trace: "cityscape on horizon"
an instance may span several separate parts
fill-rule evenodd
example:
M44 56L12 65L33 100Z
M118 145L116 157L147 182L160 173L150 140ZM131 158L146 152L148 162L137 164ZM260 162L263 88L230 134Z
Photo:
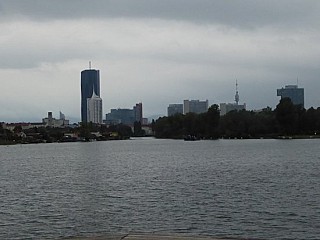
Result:
M103 111L102 98L100 98L100 71L91 68L91 60L89 63L89 68L81 71L80 87L81 103L81 117L79 122L90 122L100 124L116 124L123 123L129 125L133 125L134 122L139 122L143 124L148 124L149 119L143 116L142 102L138 103L131 109L125 108L114 108L110 109L110 113L106 113L104 118ZM238 88L238 82L236 81L235 95L233 103L211 103L210 105L208 100L200 101L202 100L183 100L183 103L168 103L167 111L166 115L158 115L161 116L171 116L178 113L181 114L186 114L190 112L197 113L197 114L206 112L211 105L218 104L220 108L220 114L224 115L229 112L235 110L246 110L246 103L240 104L239 103L240 98ZM304 88L299 88L298 85L287 85L277 90L277 96L283 97L289 97L295 105L300 105L304 107ZM52 123L55 119L50 110L47 118L43 118L43 122L50 126L69 124L70 119L66 121L65 113L61 112L56 124ZM261 109L253 109L253 111L258 111Z
M62 111L71 122L81 121L79 70L85 69L90 58L94 61L94 67L100 70L101 78L101 92L97 96L103 99L103 118L112 109L129 109L137 103L143 103L143 116L150 119L167 115L167 107L171 104L183 104L184 100L208 101L209 105L224 103L234 103L234 83L238 78L241 96L241 104L246 103L246 110L258 110L267 107L275 108L280 99L275 95L276 89L290 85L298 85L305 90L305 108L320 106L318 91L320 87L318 66L319 56L318 41L319 37L318 4L307 2L285 4L286 1L268 3L250 2L235 3L222 1L218 4L209 1L186 1L183 8L178 1L171 1L167 5L154 2L150 3L128 4L118 3L126 12L113 7L113 2L94 1L80 4L49 2L42 3L32 0L32 5L8 1L2 2L0 8L3 32L1 43L2 60L0 62L1 93L0 100L0 121L11 122L28 121L39 121L49 110L54 114ZM195 9L198 14L195 17L190 9ZM252 15L252 7L256 14Z

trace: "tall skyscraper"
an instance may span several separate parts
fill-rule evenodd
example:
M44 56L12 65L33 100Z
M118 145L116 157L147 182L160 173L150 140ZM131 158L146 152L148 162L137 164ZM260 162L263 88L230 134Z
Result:
M96 95L94 91L93 92L92 97L87 99L87 122L90 122L98 124L102 124L102 99L98 96Z
M81 72L81 121L84 122L88 122L87 115L87 99L92 97L93 93L99 97L100 97L100 81L99 70L92 69L88 69Z
M298 88L298 85L286 85L285 88L277 89L277 96L280 96L282 100L282 98L290 98L293 104L296 105L302 105L300 106L304 107L304 88Z

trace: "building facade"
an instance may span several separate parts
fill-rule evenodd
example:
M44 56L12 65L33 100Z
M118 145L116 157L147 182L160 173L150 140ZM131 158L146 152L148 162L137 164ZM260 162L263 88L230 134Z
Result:
M229 112L233 111L237 111L246 110L246 104L244 103L245 104L229 103L220 103L220 115L222 116L228 113Z
M130 125L130 126L134 124L134 122L139 122L142 124L145 122L143 116L143 114L142 103L138 103L131 109L119 109L121 108L115 109L111 109L110 113L106 114L106 124L119 124L121 123L126 125Z
M131 125L134 123L135 119L133 109L122 109L118 108L120 109L111 109L110 113L106 114L106 123L109 124L113 125L115 124L119 124L121 123L127 125Z
M48 112L48 116L47 117L42 119L42 123L47 127L65 127L69 125L69 120L66 120L64 114L60 112L60 118L58 119L53 118L53 116L52 112Z
M282 98L280 99L286 98L290 98L293 104L296 105L302 105L300 106L304 107L304 88L299 88L298 85L286 85L285 88L277 89L277 96L279 96Z
M133 108L134 115L136 123L137 122L138 122L142 123L143 121L142 103L137 103Z
M87 118L88 115L87 110L87 99L92 97L92 96L94 92L96 96L100 97L100 79L99 70L92 69L88 69L81 72L81 121L84 122L89 122Z
M198 114L207 112L208 110L208 100L203 101L197 100L184 100L183 107L183 113L186 114L190 112Z
M183 104L169 104L169 105L167 109L167 114L168 116L172 116L176 114L183 114Z
M102 124L102 115L103 117L102 108L102 99L98 96L96 95L94 91L93 92L92 97L87 99L87 122L90 122L98 124Z

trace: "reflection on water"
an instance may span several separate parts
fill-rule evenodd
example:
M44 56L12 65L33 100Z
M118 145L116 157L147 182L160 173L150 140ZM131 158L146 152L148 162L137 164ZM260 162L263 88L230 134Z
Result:
M0 209L0 239L7 239L54 239L71 236L88 236L112 233L144 232L200 234L221 237L274 239L320 239L320 189L319 185L320 173L320 155L319 140L229 140L186 142L178 140L135 139L136 140L85 143L44 144L34 145L0 146L0 190L1 194Z

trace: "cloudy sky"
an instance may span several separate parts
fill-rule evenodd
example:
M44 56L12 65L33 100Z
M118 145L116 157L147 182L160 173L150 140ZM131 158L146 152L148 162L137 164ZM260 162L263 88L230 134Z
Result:
M60 110L69 118L75 121L80 120L80 71L88 68L90 60L93 68L100 70L101 92L104 113L109 112L111 108L130 108L137 102L143 103L145 117L165 113L169 103L182 103L183 99L208 99L210 104L234 101L236 78L239 84L240 102L246 102L248 109L259 109L269 106L274 108L280 99L276 95L276 89L289 84L296 84L298 79L299 86L305 88L305 107L320 107L320 71L320 1L301 0L130 0L0 0L0 121L40 121L51 110L57 118Z

